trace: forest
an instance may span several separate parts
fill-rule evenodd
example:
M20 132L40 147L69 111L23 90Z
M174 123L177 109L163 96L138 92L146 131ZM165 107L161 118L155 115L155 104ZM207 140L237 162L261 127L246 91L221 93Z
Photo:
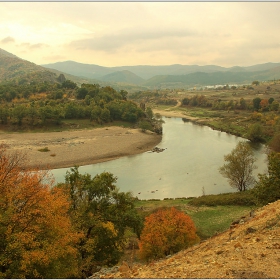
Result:
M68 79L61 83L40 82L17 84L9 82L0 84L0 121L6 128L15 125L19 128L25 126L30 128L34 128L50 124L60 125L63 120L80 119L87 119L90 123L102 124L117 120L135 124L142 119L146 119L146 113L134 102L127 100L127 92L123 90L117 91L110 86L101 87L97 84L82 84L80 88L73 82Z

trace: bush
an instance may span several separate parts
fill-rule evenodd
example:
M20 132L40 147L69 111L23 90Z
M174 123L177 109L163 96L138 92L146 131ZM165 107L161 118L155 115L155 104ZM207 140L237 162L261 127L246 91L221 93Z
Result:
M157 259L168 255L173 254L194 244L199 241L199 237L197 235L195 226L193 222L189 216L173 207L171 208L165 208L159 209L155 212L145 218L144 228L140 237L139 247L140 258L144 260Z
M280 199L280 153L272 152L268 155L268 170L267 174L259 174L259 180L256 185L254 189L252 189L253 194L256 198L257 204L264 205L275 201L279 199Z

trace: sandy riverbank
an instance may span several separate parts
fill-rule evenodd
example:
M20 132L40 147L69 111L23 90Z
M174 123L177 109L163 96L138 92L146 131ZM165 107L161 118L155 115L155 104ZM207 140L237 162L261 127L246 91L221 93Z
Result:
M27 157L26 167L36 167L53 169L67 167L71 167L75 165L84 165L107 161L124 156L132 155L142 153L153 149L161 140L161 136L154 133L147 132L143 133L141 130L118 127L110 127L106 128L100 128L89 130L83 130L43 133L0 133L0 144L8 144L8 151L17 151L25 153ZM41 152L37 150L47 147L50 151L46 152Z
M195 121L199 120L199 118L193 117L183 113L184 112L168 110L163 110L153 109L153 113L158 113L163 116L168 117L169 117L186 118L190 120Z

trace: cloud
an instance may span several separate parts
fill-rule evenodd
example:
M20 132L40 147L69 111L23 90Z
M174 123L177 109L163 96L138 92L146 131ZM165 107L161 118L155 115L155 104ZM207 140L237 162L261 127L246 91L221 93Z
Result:
M19 46L23 47L29 49L27 50L41 49L45 47L48 47L49 45L41 43L38 43L34 44L23 42L25 43L21 43Z
M8 36L8 37L3 38L0 42L4 44L6 44L10 43L15 42L15 39L12 37Z
M166 44L163 42L170 42L177 39L182 39L194 36L194 37L198 36L193 32L186 28L158 28L146 29L137 27L137 28L115 31L113 30L109 33L102 35L97 35L93 37L85 39L75 40L70 42L69 46L76 49L87 49L107 52L116 51L126 47L132 47L136 49L142 50L146 49L147 51L154 44L158 47L165 48ZM160 44L159 42L163 40Z
M48 56L43 56L43 59L49 62L49 63L52 62L62 61L67 59L68 58L62 55L50 55Z

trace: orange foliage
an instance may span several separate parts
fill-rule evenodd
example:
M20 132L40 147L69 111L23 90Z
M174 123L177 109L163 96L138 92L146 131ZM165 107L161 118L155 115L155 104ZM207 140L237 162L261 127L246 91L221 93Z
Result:
M0 191L1 195L0 200L0 278L62 278L74 276L77 272L77 268L73 261L77 257L77 252L74 246L79 237L73 230L68 214L69 204L66 197L60 189L51 190L49 185L48 174L46 171L35 171L28 170L22 171L21 164L24 163L24 156L18 153L8 154L3 145L0 145Z
M145 221L144 228L141 235L139 244L140 252L140 258L147 260L160 258L170 254L175 253L190 246L199 241L196 231L195 225L189 216L173 207L168 209L161 209L147 217L146 217Z
M261 108L265 108L268 107L269 104L268 99L265 99L261 100L260 104Z

